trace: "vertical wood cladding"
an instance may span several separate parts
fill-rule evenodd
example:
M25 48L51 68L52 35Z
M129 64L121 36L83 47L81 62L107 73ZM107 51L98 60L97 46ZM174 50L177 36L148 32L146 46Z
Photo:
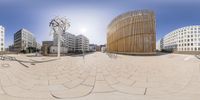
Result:
M155 19L154 12L149 10L137 10L139 11L134 11L125 13L117 17L110 23L108 27L107 40L107 48L108 52L120 53L133 54L150 54L155 53L156 46L155 25Z

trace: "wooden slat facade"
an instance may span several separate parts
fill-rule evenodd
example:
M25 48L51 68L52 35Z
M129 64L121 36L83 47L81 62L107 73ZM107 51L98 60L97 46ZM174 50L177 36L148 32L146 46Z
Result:
M156 49L156 40L155 21L154 11L144 10L137 10L139 11L134 11L125 13L117 17L110 23L108 27L107 40L107 51L110 52L117 53L136 54L154 54Z

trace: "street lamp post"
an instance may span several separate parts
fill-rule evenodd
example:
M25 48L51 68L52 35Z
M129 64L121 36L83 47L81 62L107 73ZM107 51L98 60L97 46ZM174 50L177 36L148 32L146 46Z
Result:
M60 56L60 46L61 48L60 44L60 40L61 34L58 34L58 38L57 41L58 39L57 43L58 42L57 55L59 58Z
M85 58L84 51L84 45L83 47L84 43L82 39L82 52L83 60Z
M65 34L65 32L70 26L70 22L64 17L56 17L50 21L49 26L51 28L51 32L55 35L57 35L58 43L57 53L57 57L61 58L60 57L60 49L61 45L60 47L61 43L61 36L64 32Z

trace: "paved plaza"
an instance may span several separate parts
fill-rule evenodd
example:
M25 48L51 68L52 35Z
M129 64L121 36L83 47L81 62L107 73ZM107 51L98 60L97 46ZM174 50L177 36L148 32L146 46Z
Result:
M117 55L102 53L98 52L96 53L89 54L84 57L80 56L66 56L59 59L55 57L29 57L26 55L8 55L17 58L15 59L0 60L0 100L53 100L57 99L68 100L200 100L200 60L194 56L190 55L172 54L168 54L153 56L139 56Z

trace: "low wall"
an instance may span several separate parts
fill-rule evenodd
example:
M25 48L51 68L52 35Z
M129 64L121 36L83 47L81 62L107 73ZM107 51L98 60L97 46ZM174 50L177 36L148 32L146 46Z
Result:
M141 55L146 56L144 55L148 56L152 55L156 55L156 52L148 52L142 53L136 52L132 53L134 52L107 52L110 53L122 54L127 55Z
M173 53L182 54L189 54L193 55L200 54L200 51L176 51Z

